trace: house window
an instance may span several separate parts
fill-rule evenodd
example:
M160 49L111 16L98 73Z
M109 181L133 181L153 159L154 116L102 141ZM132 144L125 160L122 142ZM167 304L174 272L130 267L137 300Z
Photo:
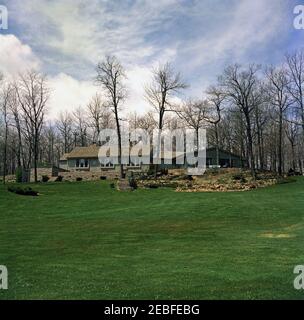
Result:
M87 168L89 167L89 163L88 159L77 159L76 162L76 167L79 168Z
M101 163L101 168L114 168L114 164L111 163L113 162L107 162L109 163L104 164L106 163Z
M142 161L141 157L142 158L140 154L137 158L133 158L131 162L131 159L128 166L127 164L127 167L140 167L142 165Z

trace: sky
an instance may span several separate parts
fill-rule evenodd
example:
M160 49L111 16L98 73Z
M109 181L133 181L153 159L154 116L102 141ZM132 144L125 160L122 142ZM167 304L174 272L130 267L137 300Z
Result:
M170 62L176 71L180 72L184 80L190 87L177 98L182 99L202 97L207 87L215 82L217 77L227 65L234 63L247 64L254 62L260 64L278 64L282 62L285 53L300 49L304 42L304 30L295 30L293 23L295 5L301 4L301 0L138 0L0 0L0 5L5 5L9 12L9 23L8 30L0 30L0 69L5 75L12 76L29 69L35 69L47 74L52 94L49 103L48 118L55 118L61 111L74 109L80 106L86 106L94 94L101 91L94 83L97 63L103 60L106 55L115 55L124 66L127 76L126 84L129 92L128 98L123 105L126 112L136 111L142 113L151 108L144 98L144 86L151 81L151 70L160 64Z

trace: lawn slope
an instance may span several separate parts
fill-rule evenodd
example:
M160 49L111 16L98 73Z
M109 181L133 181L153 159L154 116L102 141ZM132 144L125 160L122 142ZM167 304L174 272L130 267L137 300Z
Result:
M7 265L9 272L9 290L0 292L0 299L195 299L285 299L303 298L304 294L293 289L293 267L304 262L304 180L300 178L297 182L247 192L223 193L177 193L170 189L140 190L130 193L120 193L110 188L108 182L50 183L31 186L42 194L38 197L26 197L7 192L5 187L0 186L0 264Z

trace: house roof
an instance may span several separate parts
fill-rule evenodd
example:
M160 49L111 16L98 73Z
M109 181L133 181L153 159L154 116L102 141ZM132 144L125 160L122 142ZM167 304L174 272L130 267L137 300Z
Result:
M66 161L67 159L67 157L68 153L63 154L60 158L59 161Z
M69 153L64 154L60 159L62 162L68 159L91 158L99 158L99 152L101 147L97 145L91 145L87 147L76 147ZM161 151L161 158L166 159L175 158L179 158L184 156L184 152L175 151L171 152L167 151ZM144 145L139 152L139 156L149 156L151 151L150 146ZM107 156L111 156L114 157L118 155L118 151L115 147L111 151L107 150ZM122 147L122 154L128 154L128 147ZM219 151L241 158L240 156L234 154L220 149ZM212 150L216 148L208 148L207 152Z
M87 158L98 158L99 156L99 152L102 147L101 147L97 145L91 145L87 147L76 147L70 152L71 153L65 154L59 159L62 160L72 159ZM142 146L142 149L137 153L141 156L149 156L150 154L150 147L148 146ZM118 155L118 150L117 148L113 148L110 153L110 150L107 150L107 156L111 156L113 157ZM122 154L127 153L128 149L129 148L123 147L122 150ZM105 147L103 148L107 148L109 147Z
M68 159L83 158L98 158L98 154L100 147L96 145L91 145L87 147L75 147L70 153L66 154L65 153L65 157Z

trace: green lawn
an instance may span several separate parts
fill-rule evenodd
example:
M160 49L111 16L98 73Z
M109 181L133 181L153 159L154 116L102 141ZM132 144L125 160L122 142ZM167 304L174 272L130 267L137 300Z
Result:
M121 193L110 188L108 182L50 183L32 186L42 192L38 198L20 196L7 192L5 187L0 186L0 265L7 265L9 273L9 291L0 290L0 299L195 299L259 299L304 298L304 293L293 289L293 269L295 265L304 264L304 178L296 182L243 193L177 193L170 189L140 190L130 193Z

